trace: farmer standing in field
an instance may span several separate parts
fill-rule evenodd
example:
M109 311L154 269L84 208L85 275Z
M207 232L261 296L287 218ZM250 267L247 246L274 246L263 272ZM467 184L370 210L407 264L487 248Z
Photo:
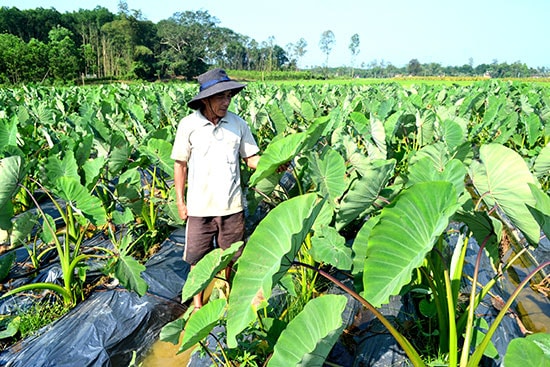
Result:
M243 89L245 85L230 79L223 69L213 69L199 76L200 89L198 94L186 104L196 111L182 119L178 126L171 156L175 161L174 168L174 180L178 212L182 220L187 220L186 231L186 242L183 259L193 267L201 258L214 248L214 239L220 248L225 249L235 242L244 240L244 217L240 173L240 159L242 158L249 168L255 169L260 158L258 154L259 149L247 123L242 118L228 110L232 97ZM194 297L194 308L202 308L202 292Z

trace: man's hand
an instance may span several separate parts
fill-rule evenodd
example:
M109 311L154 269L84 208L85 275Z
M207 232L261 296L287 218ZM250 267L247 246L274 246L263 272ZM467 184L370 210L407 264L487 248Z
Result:
M188 216L187 211L187 207L185 203L183 202L178 202L177 205L178 209L178 213L181 219L185 221L186 220Z
M178 209L178 214L182 220L186 220L188 216L187 211L185 200L185 189L187 178L187 162L183 161L175 160L174 165L174 186L176 194L176 201Z
M244 159L244 160L248 167L252 169L256 169L259 161L260 160L260 156L256 154L255 155L245 158Z
M290 161L282 164L278 167L276 172L279 173L281 173L287 170L291 163Z

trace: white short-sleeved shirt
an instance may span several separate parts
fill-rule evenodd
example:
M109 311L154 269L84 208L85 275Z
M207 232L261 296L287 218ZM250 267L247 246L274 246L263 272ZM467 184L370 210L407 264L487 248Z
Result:
M204 117L199 109L181 120L178 126L171 156L172 159L187 162L188 170L186 203L189 216L222 216L236 213L243 210L243 201L240 174L240 158L246 158L257 154L259 149L245 120L230 111L215 125Z

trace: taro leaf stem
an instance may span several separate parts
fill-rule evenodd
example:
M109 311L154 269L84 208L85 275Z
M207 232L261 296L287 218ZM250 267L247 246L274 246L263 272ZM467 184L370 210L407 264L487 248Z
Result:
M425 363L409 341L390 323L388 319L383 316L378 310L359 294L346 286L334 277L326 272L304 263L294 262L294 264L309 268L317 272L322 276L329 280L358 301L378 318L393 336L403 349L415 367L426 367Z
M485 350L490 342L492 336L496 330L502 320L507 313L512 304L518 296L521 291L530 280L541 270L546 267L550 265L550 261L546 261L533 270L516 288L509 298L508 300L497 316L487 332L485 336L473 354L468 362L467 367L474 367L478 366L481 359Z

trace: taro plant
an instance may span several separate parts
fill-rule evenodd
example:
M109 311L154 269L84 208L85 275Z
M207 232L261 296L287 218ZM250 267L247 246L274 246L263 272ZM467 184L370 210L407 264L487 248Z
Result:
M316 360L307 365L321 365L342 327L340 306L329 311L317 309L316 314L309 314L309 303L320 302L328 295L318 295L310 300L299 314L274 334L274 320L283 321L269 304L275 286L279 286L294 267L304 267L317 272L342 288L375 314L395 337L414 365L425 367L424 356L415 346L415 341L408 339L376 309L389 301L390 296L423 286L428 296L421 307L425 313L430 306L438 310L435 324L439 334L436 354L442 357L449 366L477 366L485 353L491 356L490 340L502 319L521 290L537 272L548 266L550 262L541 264L519 284L486 332L475 314L475 309L515 258L497 269L496 276L478 291L479 260L487 251L494 253L505 216L535 246L538 242L542 223L547 223L550 212L547 198L519 155L499 144L482 145L477 156L467 155L469 164L457 159L457 151L446 145L436 144L423 149L409 165L408 176L403 181L403 187L381 211L371 211L353 241L352 249L342 245L334 224L342 223L344 212L334 216L325 214L331 192L324 192L325 201L319 202L315 193L304 193L279 204L260 223L250 238L239 260L227 304L221 301L216 303L216 313L205 307L185 320L178 320L165 329L164 338L176 341L182 329L187 342L181 349L189 347L209 333L213 326L221 322L226 326L226 344L229 349L241 347L240 340L270 335L268 366L295 364L316 356ZM200 262L184 287L185 300L200 290L223 265L223 253L216 255L219 260L213 264ZM463 272L467 244L475 239L481 244L470 289L465 303L461 303L462 286L468 279ZM331 273L336 270L349 270L349 263L358 282L353 289L340 283ZM298 253L304 250L305 239L312 234L311 248L306 250L316 258L315 265L300 263ZM446 233L451 223L462 223L461 235L455 244L450 243ZM367 189L356 189L356 199L377 204ZM348 205L353 208L349 191L335 208L342 211ZM379 178L387 166L371 163L363 173L379 170ZM349 210L356 215L365 215L365 207ZM268 169L287 158L282 155L280 160L275 159ZM198 274L202 275L201 282L193 281ZM541 201L535 200L536 194L546 199ZM259 166L257 175L261 176L263 168ZM326 301L340 305L339 300ZM381 177L378 182L389 182Z
M291 122L301 101L308 99L291 97L288 104L270 110L274 133L290 132L288 137L276 136L265 151L257 171L250 180L256 196L268 197L280 187L278 177L272 175L278 165L292 157L297 189L284 193L290 197L315 191L326 200L312 228L311 248L306 240L298 252L277 253L276 259L263 257L266 248L271 249L273 243L292 243L294 237L283 239L278 237L286 221L275 209L258 225L257 232L272 225L275 229L259 244L254 241L248 243L237 266L245 275L235 277L227 308L220 319L227 327L227 346L235 348L239 340L257 335L256 330L268 335L259 317L271 311L266 300L277 278L287 285L281 272L291 273L290 269L279 265L288 262L311 269L311 264L299 264L299 251L307 250L315 260L314 270L338 283L327 270L349 270L350 260L356 288L342 287L381 319L399 342L415 365L425 365L424 358L442 357L447 365L476 366L484 353L496 357L490 346L490 339L517 295L535 274L549 264L543 263L527 276L512 294L491 326L484 327L475 313L477 307L520 254L504 265L497 256L502 233L510 222L533 247L538 243L541 229L548 234L547 152L534 149L525 156L534 158L534 174L542 181L542 190L523 159L526 147L532 149L546 136L544 122L535 115L547 114L547 107L528 107L532 100L521 99L521 109L508 93L511 87L500 83L474 85L459 91L448 89L436 91L413 87L410 91L391 90L388 98L357 93L353 100L336 99L343 107L333 109L320 139L306 149L303 138ZM408 340L375 309L394 295L410 291L417 295L420 290L424 296L418 307L423 318L433 323L432 343L435 349L418 349L415 340ZM496 270L494 278L478 290L479 258L490 255ZM475 241L480 244L472 282L464 273L466 248ZM312 351L300 343L304 335L293 338L288 352L303 356ZM459 241L451 242L447 234L448 225L460 230ZM371 115L370 120L358 113L348 114L349 108L361 113L366 106ZM215 317L200 328L204 336ZM521 155L504 146L521 146ZM294 221L301 222L298 210L292 211ZM252 289L243 298L239 293L248 286ZM323 320L310 320L303 330ZM187 322L193 324L202 318L191 317ZM188 329L180 319L179 331ZM270 338L269 347L279 344ZM354 243L351 249L346 245L350 240ZM274 346L272 360L277 360ZM470 291L462 287L469 282ZM255 273L253 269L270 270ZM259 275L265 282L257 281ZM278 319L280 315L268 315Z
M524 338L517 338L512 340L509 344L504 360L504 365L509 366L518 366L523 364L527 361L529 361L530 365L537 366L544 366L550 364L550 334L537 333L539 334L528 335Z
M72 151L68 151L62 159L54 155L47 160L45 172L47 176L45 186L38 184L52 204L57 215L45 212L41 205L29 191L29 196L34 200L38 215L42 220L41 228L35 234L35 246L39 241L47 246L38 253L33 245L30 255L36 267L43 255L51 251L55 251L61 266L63 281L62 285L47 282L26 284L6 292L2 297L7 297L18 292L43 289L51 290L62 296L66 306L73 306L82 296L82 286L86 278L87 260L104 258L98 252L113 254L108 248L96 248L88 252L83 248L84 242L88 237L107 224L107 214L99 198L92 195L80 181L80 177ZM131 263L127 260L129 245L115 240L114 245L122 243L118 250L115 275L125 275L120 280L123 285L144 295L146 287L143 281L136 281L142 268L124 265ZM0 196L1 201L9 206L9 202L18 189L29 190L20 184L20 175L21 157L10 157L3 160L0 166L6 189ZM12 238L21 242L31 234L34 222L30 221L31 225L25 226L24 231L18 230L12 232ZM29 219L25 212L21 218ZM14 223L19 223L21 219L17 218Z
M419 302L421 324L428 323L434 331L429 338L431 349L425 350L392 331L417 364L413 349L421 357L431 352L441 355L451 364L473 364L482 351L488 351L488 337L476 348L478 337L472 312L510 264L500 264L496 249L508 221L535 247L542 229L548 235L548 161L548 91L537 87L492 81L461 87L400 86L394 83L374 86L275 87L251 84L246 94L234 101L237 110L248 111L264 155L250 182L250 211L262 199L274 208L255 231L245 249L248 265L241 261L228 302L218 301L207 325L199 322L210 313L206 307L189 318L188 323L198 322L200 333L185 333L200 340L211 323L226 325L230 350L225 359L251 360L235 351L235 340L260 359L267 359L284 345L280 328L298 325L309 304L325 297L319 275L330 277L334 271L351 272L354 278L354 297L375 306L385 303L390 294L411 292ZM10 100L26 102L23 106L9 106L0 130L0 178L0 226L9 231L10 244L25 244L35 226L33 214L13 216L30 205L40 183L66 218L75 218L72 231L62 220L40 214L42 239L35 235L28 248L38 265L44 249L39 242L49 242L48 253L55 250L53 231L72 242L72 252L82 233L92 234L105 229L104 222L127 226L132 238L111 234L114 247L105 253L126 258L150 232L155 234L163 220L160 211L170 194L165 181L170 176L167 152L168 130L153 131L179 120L170 111L185 97L172 89L161 92L125 86L69 91L24 88L24 95ZM491 254L497 276L479 289L463 275L465 249L475 241L481 245L480 257ZM273 286L287 289L289 302L279 310L269 304ZM324 334L339 333L338 318L322 307L322 313L331 316L323 330L312 334L324 341ZM293 185L286 185L275 172L279 164L292 160ZM78 195L82 186L101 202L106 216ZM449 222L460 239L452 242L447 232ZM292 345L308 336L285 334ZM38 163L46 160L49 168L38 176ZM264 279L252 279L255 269L264 269ZM274 253L262 260L273 242L278 246ZM473 284L465 302L463 283ZM312 315L305 318L312 326L322 321ZM74 269L83 269L84 257L78 262ZM138 268L131 261L122 267ZM311 353L310 345L299 352ZM254 283L254 292L245 288ZM325 199L321 205L314 196ZM96 159L89 159L92 149Z
M250 353L264 358L257 361L258 365L263 364L268 356L275 351L268 365L283 365L294 364L304 358L314 365L325 359L341 331L343 326L340 314L346 305L346 297L339 295L328 295L311 299L295 317L288 323L279 318L268 303L273 287L285 282L283 278L293 265L292 259L297 256L323 204L314 193L302 195L288 200L275 207L258 226L250 238L237 264L238 269L233 280L229 301L221 299L210 302L189 317L186 323L185 317L168 324L163 330L161 339L177 343L182 330L186 329L180 351L186 350L207 336L215 325L226 319L226 339L220 342L227 343L229 350L223 350L220 357L212 355L214 361L220 358L223 365L231 365L228 355L252 345L259 349L244 349ZM203 258L193 270L182 292L183 300L188 299L205 287L215 275L220 270L229 262L242 243L236 243L227 251L216 250ZM261 255L266 261L251 258L258 255L257 251L267 240L270 244L270 250ZM289 348L298 339L304 348L288 355ZM241 338L238 334L245 329L250 332L250 338L246 337ZM316 347L317 342L322 339L326 342ZM280 233L276 238L271 237L275 233ZM322 314L322 321L317 317Z
M106 255L115 255L109 262L109 272L120 275L120 267L125 269L127 260L142 249L146 253L166 232L161 210L168 199L167 180L170 176L169 149L167 130L154 131L152 125L138 122L146 115L142 107L129 102L119 106L116 96L120 94L129 95L127 88L104 87L90 90L83 94L81 89L55 91L51 98L32 98L37 93L50 93L49 90L25 88L21 100L31 100L26 106L13 106L13 114L9 124L1 123L0 134L2 163L0 167L3 190L0 194L0 229L4 230L10 247L26 246L35 270L46 255L56 252L61 262L65 280L63 296L67 302L73 303L77 295L84 279L88 260L103 262ZM112 236L114 249L82 249L83 242L88 238L102 232L107 232L107 224L121 226L129 230L138 243L130 245ZM140 280L139 273L134 266L126 266L133 273L124 278ZM171 99L157 95L158 103L164 107ZM49 202L57 214L53 214L42 205L44 200ZM158 119L173 118L166 115L169 111L158 111ZM150 132L145 145L139 143ZM7 262L3 268L9 270L12 264ZM23 213L19 211L34 207L36 208ZM130 122L124 112L133 117ZM145 286L140 283L140 295Z
M7 292L3 297L23 291L35 289L49 289L61 295L66 305L74 305L81 293L81 285L85 277L84 260L97 255L89 255L82 252L81 246L89 231L90 226L100 226L106 224L106 213L99 200L91 195L80 182L80 177L76 171L76 163L72 154L68 154L62 159L53 157L47 162L49 178L47 188L39 184L53 204L64 226L58 231L54 217L43 210L38 202L34 202L43 221L40 233L42 241L48 245L54 245L43 251L56 249L63 275L63 286L52 283L35 283L22 286ZM12 176L13 181L17 184L17 177Z
M170 157L172 146L167 140L170 138L168 129L162 129L154 132L147 140L146 144L141 145L139 149L142 159L141 166L145 176L140 186L140 190L142 193L142 206L139 218L144 222L148 239L142 242L156 243L163 240L167 234L165 230L167 229L163 210L170 200L170 185L167 181L173 178L173 161Z
M358 265L363 277L363 296L375 306L387 302L389 295L397 294L405 287L425 286L429 295L423 309L433 307L438 318L436 325L438 332L438 355L446 355L448 366L476 366L489 345L491 336L521 289L540 270L549 265L548 261L540 265L520 284L484 336L480 337L479 329L475 328L474 311L477 306L517 257L503 266L499 266L498 247L502 222L507 216L534 245L539 242L540 226L535 217L529 214L529 206L535 205L535 197L530 191L543 195L523 160L514 152L500 145L491 144L480 147L479 157L470 164L468 176L472 181L471 194L464 194L464 167L458 160L451 159L444 147L435 145L424 150L410 166L408 181L405 189L391 205L383 209L380 215L369 220L357 235L353 247L355 252L365 256ZM477 239L481 244L477 259L468 303L460 304L461 285L464 280L463 268L466 248L469 240ZM497 255L494 259L498 270L494 278L477 292L479 261L485 250ZM441 232L451 219L466 225L464 234L452 249ZM403 204L403 199L422 186L427 187L425 193ZM478 345L471 344L473 339L482 340ZM440 200L444 201L438 206L433 206ZM411 276L418 272L417 280ZM442 182L447 186L444 192Z
M107 262L103 269L103 272L115 278L127 289L135 291L138 295L143 296L146 292L148 288L148 283L141 277L141 273L147 268L132 256L135 247L147 233L142 233L138 238L134 239L132 232L132 226L129 228L124 228L117 233L115 233L112 226L108 226L110 240L113 245L113 249L101 249L105 252L109 254ZM126 222L127 225L131 223L131 217L129 217L130 221Z

